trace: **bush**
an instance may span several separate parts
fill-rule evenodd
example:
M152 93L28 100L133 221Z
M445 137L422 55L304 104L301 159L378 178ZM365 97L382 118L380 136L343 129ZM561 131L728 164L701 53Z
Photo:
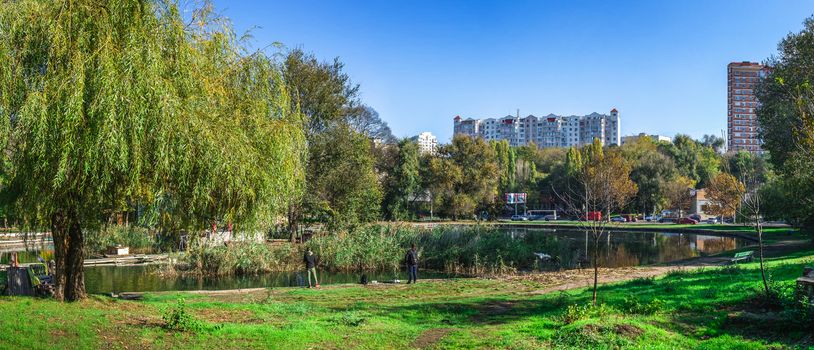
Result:
M645 303L637 298L633 297L626 297L622 302L620 307L623 312L630 314L651 315L659 312L663 310L665 304L662 300L658 299L654 299L650 301Z
M599 304L595 306L590 304L580 306L580 305L575 304L569 306L566 310L560 317L561 321L566 324L571 324L578 321L591 318L604 318L615 311L612 308L604 304Z
M164 324L164 328L170 330L186 332L198 332L204 329L204 324L188 312L186 308L185 301L183 298L179 298L175 306L165 311L163 315Z

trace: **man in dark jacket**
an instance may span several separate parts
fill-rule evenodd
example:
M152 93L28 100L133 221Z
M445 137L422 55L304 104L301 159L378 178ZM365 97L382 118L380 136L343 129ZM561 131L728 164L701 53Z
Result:
M405 258L407 266L408 274L408 280L407 284L416 283L417 277L418 257L416 248L415 244L412 244L410 249L407 253Z
M314 282L314 286L319 288L319 284L317 279L316 268L316 258L314 254L310 248L306 248L306 251L304 256L303 261L306 267L306 270L308 282L308 288L312 288L311 277L313 274Z

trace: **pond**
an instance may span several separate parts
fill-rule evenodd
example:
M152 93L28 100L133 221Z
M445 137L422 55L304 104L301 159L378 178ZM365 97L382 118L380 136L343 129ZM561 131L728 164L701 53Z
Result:
M86 286L89 293L96 293L189 290L208 290L300 286L304 285L302 271L272 273L254 276L200 277L166 277L156 272L160 266L97 266L86 268ZM612 232L603 236L600 246L601 267L623 267L673 262L690 258L721 253L754 244L749 240L733 237L707 235L652 232ZM550 270L560 268L578 268L581 262L586 267L586 252L590 253L593 249L590 235L581 231L525 228L507 228L498 230L496 238L498 249L506 249L506 258L513 254L512 262L519 270ZM320 284L357 283L360 277L359 273L336 273L319 271ZM368 273L368 279L381 281L406 280L406 272L390 272ZM42 250L34 250L20 253L20 263L35 262L43 253L47 259L51 259L51 252L47 246ZM418 278L449 278L457 275L421 270ZM533 253L542 253L558 257L559 264L544 263L534 258ZM0 264L7 264L9 253L0 253ZM431 262L428 257L422 261Z
M269 273L253 276L197 277L193 276L165 278L156 272L160 266L105 266L87 267L85 273L86 286L88 293L132 292L157 291L214 290L307 286L306 276L303 271ZM318 277L321 285L359 283L361 275L354 273L342 273L318 271ZM406 272L391 273L381 272L379 273L368 273L368 281L390 282L397 280L406 281L407 276ZM455 275L425 271L419 271L419 278L449 278Z
M713 255L754 244L753 242L742 238L724 236L657 232L610 232L602 236L600 243L600 265L606 267L624 267L674 262L696 257ZM582 231L529 228L505 228L500 231L534 251L558 257L562 268L575 268L593 252L593 240L590 233ZM520 263L520 268L531 268L535 266Z

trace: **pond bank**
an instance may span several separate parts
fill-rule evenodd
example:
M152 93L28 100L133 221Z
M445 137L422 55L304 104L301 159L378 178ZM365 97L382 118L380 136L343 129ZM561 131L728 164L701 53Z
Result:
M663 264L644 266L608 268L600 268L599 279L599 284L606 284L660 276L676 271L692 271L705 268L725 266L730 263L731 253L724 256L711 256L699 257ZM546 288L526 291L530 294L541 294L587 287L593 284L593 270L589 268L567 270L524 273L485 277L490 280L503 280L517 283L532 282L546 286ZM814 248L811 243L798 241L784 241L765 246L765 255L767 259L785 256L792 253ZM243 296L266 294L269 288L243 288L226 290L202 290L184 291L197 294L212 296L221 296L233 294ZM381 283L365 286L369 288L393 288L404 284L392 283ZM339 284L326 285L321 289L342 288L359 284L353 283L343 283ZM420 280L422 282L434 281L438 283L454 279L443 279L432 278ZM166 294L177 293L177 291L165 291L158 294ZM292 288L276 287L274 289L286 290ZM470 277L476 279L485 279L480 277Z

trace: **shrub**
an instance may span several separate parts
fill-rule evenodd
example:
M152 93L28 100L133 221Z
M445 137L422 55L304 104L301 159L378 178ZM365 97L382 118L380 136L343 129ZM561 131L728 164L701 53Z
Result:
M665 304L662 300L658 299L654 299L650 301L645 303L637 298L633 297L626 297L622 302L620 308L626 313L630 314L651 315L659 312L663 310Z
M569 306L566 310L560 317L561 321L566 324L571 324L580 320L591 318L603 318L615 311L610 307L604 304L599 304L595 306L591 304L581 305L574 304Z
M198 332L204 329L203 323L188 312L186 308L185 301L183 298L179 298L175 306L165 311L163 315L164 324L164 328L170 330L186 332Z

